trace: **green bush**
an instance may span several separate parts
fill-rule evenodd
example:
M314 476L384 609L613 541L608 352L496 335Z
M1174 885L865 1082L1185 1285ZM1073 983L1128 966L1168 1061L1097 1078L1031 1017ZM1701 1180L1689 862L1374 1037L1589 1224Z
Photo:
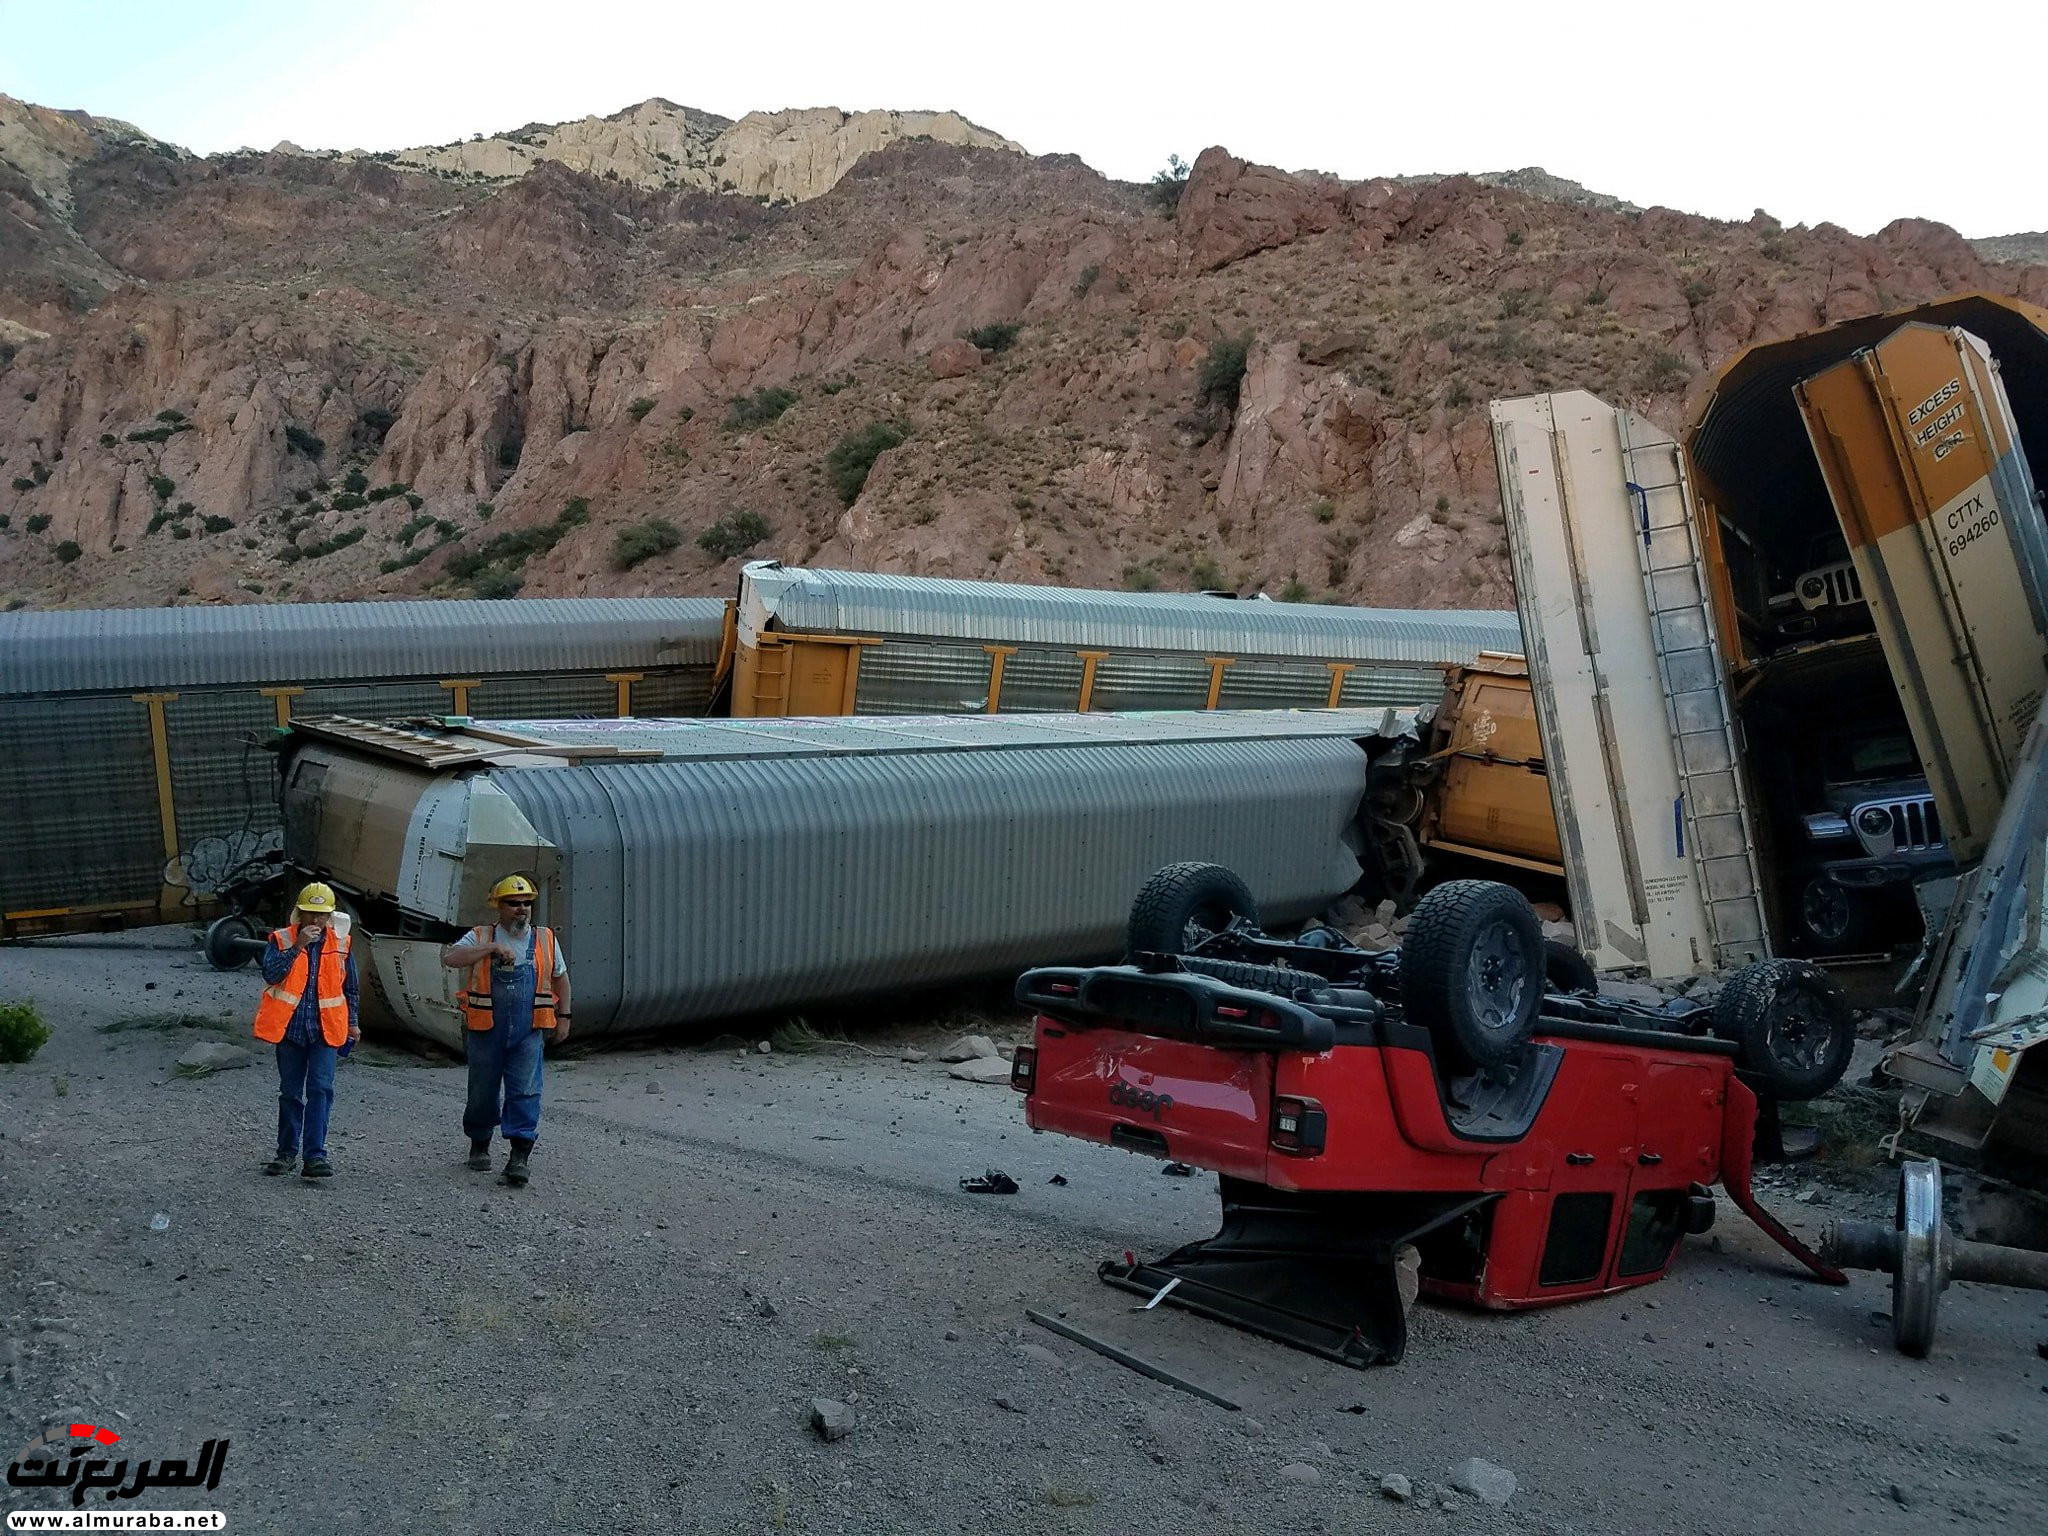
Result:
M11 481L12 489L17 492L25 492L35 489L37 484L32 478L25 476L16 476Z
M1660 350L1647 361L1646 370L1650 387L1654 392L1674 388L1689 376L1690 370L1685 360L1676 353L1666 350Z
M185 424L186 419L183 413L177 409L167 408L156 413L155 419L160 422L169 424L175 427Z
M621 571L629 571L645 561L673 551L682 543L682 536L672 523L662 518L620 528L615 535L614 550L614 564Z
M202 518L202 527L206 533L215 534L230 531L236 526L233 521L225 517L213 515L207 515Z
M395 414L388 410L380 407L366 408L360 415L359 421L371 434L381 438L395 422Z
M25 527L27 532L31 534L37 534L42 532L50 526L52 515L43 513L31 514L26 520Z
M393 483L370 489L366 495L366 500L371 503L377 503L407 494L410 487L403 483Z
M720 561L730 560L746 553L771 534L773 529L762 516L750 510L735 510L717 519L698 538L699 547Z
M860 496L876 458L882 453L901 444L908 433L900 424L874 421L864 428L845 434L828 454L825 465L828 478L844 503L850 506Z
M174 429L168 426L159 426L151 428L134 431L127 434L127 440L131 442L162 443L172 435Z
M524 564L533 556L551 551L571 530L590 521L588 499L579 497L569 500L554 523L498 535L479 548L467 550L451 558L445 569L452 579L469 583L475 597L513 597L522 585Z
M422 545L403 554L382 560L379 567L381 573L390 574L417 565L433 553L435 546Z
M1198 368L1197 379L1198 402L1219 404L1227 412L1234 413L1238 406L1242 381L1247 370L1249 349L1253 340L1252 332L1246 331L1234 337L1223 337L1213 342Z
M396 537L399 542L409 545L417 535L433 525L435 520L430 516L421 515L410 518L397 532Z
M308 559L321 558L347 548L358 542L365 536L366 530L361 527L356 527L335 534L311 545L302 547L299 552L302 557Z
M964 333L965 338L979 349L999 353L1006 350L1014 344L1021 330L1021 325L1014 322L992 322Z
M494 570L477 579L472 585L473 595L480 599L501 600L515 598L523 586L523 576L505 570Z
M631 402L627 408L628 414L637 422L643 420L654 408L656 403L653 399L646 397L638 397Z
M190 528L183 524L174 522L171 527L171 534L174 540L186 540L192 536Z
M1309 600L1310 590L1304 582L1297 578L1290 578L1283 588L1280 601L1292 603L1301 603Z
M1073 288L1074 296L1078 298L1085 296L1099 278L1101 269L1099 264L1090 264L1081 271Z
M99 438L100 446L105 447L115 447L119 441L113 433L102 433Z
M1326 500L1317 502L1311 511L1315 521L1319 524L1327 525L1335 519L1336 509L1332 502Z
M1176 210L1186 185L1192 167L1176 154L1169 154L1167 168L1153 174L1146 190L1148 199L1156 210L1164 214L1171 214Z
M294 502L303 505L312 501L313 494L309 489L301 488L293 492Z
M360 468L350 468L344 477L343 484L344 491L354 494L361 494L367 491L369 487L367 476Z
M313 459L319 459L324 452L324 440L299 426L288 424L285 429L285 437L289 451L296 452Z
M158 474L149 477L148 484L159 501L167 501L176 489L176 482L168 476Z
M348 511L360 509L366 505L365 497L348 492L335 494L331 501L332 509L340 511Z
M25 1001L0 1005L0 1063L21 1064L31 1060L52 1035L33 1004Z
M66 540L56 545L53 552L60 563L68 564L79 558L82 553L81 546L75 542Z
M411 510L417 511L423 506L424 498L420 495L408 489L404 493L404 499Z
M694 409L685 405L678 413L678 420L682 422L688 422L694 418Z
M1157 573L1149 564L1134 563L1126 566L1123 573L1124 585L1129 590L1137 592L1150 592L1158 589L1159 581Z
M563 530L587 524L591 515L589 502L587 498L579 496L568 499L558 517L557 523Z
M729 428L743 430L772 423L798 402L799 396L793 391L779 387L762 387L754 391L751 396L733 396L726 423Z

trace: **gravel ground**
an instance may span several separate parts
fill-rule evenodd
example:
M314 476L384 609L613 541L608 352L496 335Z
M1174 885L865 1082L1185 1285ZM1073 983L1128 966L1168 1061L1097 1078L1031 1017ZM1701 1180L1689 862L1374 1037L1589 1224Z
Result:
M32 1064L0 1069L0 1383L8 1447L73 1418L115 1425L133 1456L186 1455L215 1435L233 1440L217 1493L140 1500L141 1508L218 1507L239 1531L885 1532L1382 1531L1433 1533L2040 1532L2048 1523L2048 1297L1965 1286L1948 1293L1933 1359L1912 1363L1890 1349L1888 1280L1866 1274L1842 1291L1809 1284L1732 1210L1651 1290L1544 1313L1493 1317L1423 1306L1400 1367L1355 1372L1165 1308L1144 1314L1092 1277L1096 1260L1126 1248L1153 1254L1214 1229L1214 1181L1166 1178L1150 1161L1024 1130L1014 1094L852 1048L763 1056L721 1048L623 1050L552 1061L533 1185L518 1192L462 1168L460 1068L369 1045L340 1071L329 1186L260 1177L275 1118L270 1062L191 1079L173 1064L204 1032L166 1016L233 1021L221 1038L244 1040L257 982L212 974L177 930L0 949L0 998L32 997L58 1032ZM1243 1404L1231 1413L1127 1371L1028 1323L1027 1304L1107 1335ZM1503 1508L1453 1490L1452 1468L1475 1455L1513 1471L1519 1487ZM1829 1215L1835 1187L1792 1175L1771 1198L1804 1231ZM857 1427L828 1444L809 1427L815 1397L849 1404ZM1015 1197L964 1194L957 1181L995 1165L1020 1181ZM1408 1503L1381 1496L1386 1473L1411 1481Z

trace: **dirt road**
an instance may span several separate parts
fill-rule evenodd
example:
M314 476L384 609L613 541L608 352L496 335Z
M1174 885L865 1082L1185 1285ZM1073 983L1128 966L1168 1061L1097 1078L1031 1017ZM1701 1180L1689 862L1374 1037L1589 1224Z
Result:
M1106 1254L1159 1251L1214 1229L1214 1180L1165 1178L1153 1162L1026 1132L1014 1094L857 1049L763 1056L724 1049L618 1052L552 1061L533 1185L517 1192L461 1167L461 1068L368 1049L342 1067L331 1143L339 1176L326 1186L260 1176L275 1121L271 1064L188 1079L173 1063L202 1033L165 1015L221 1020L243 1042L257 982L209 972L177 931L130 939L0 949L0 999L33 998L58 1033L33 1064L0 1069L0 1232L5 1446L74 1419L114 1426L135 1457L187 1456L214 1436L232 1441L218 1489L112 1507L219 1509L244 1532L1354 1532L2028 1532L2048 1525L2048 1307L2041 1296L1963 1287L1948 1293L1934 1358L1916 1364L1890 1348L1888 1281L1864 1275L1844 1291L1808 1284L1725 1204L1716 1236L1692 1239L1669 1281L1628 1297L1513 1318L1420 1308L1406 1362L1355 1372L1165 1309L1142 1315L1092 1276ZM1026 1322L1027 1304L1110 1336L1245 1405L1231 1413L1133 1374ZM1500 1508L1451 1489L1453 1467L1475 1455L1512 1471L1519 1487ZM850 1404L858 1427L828 1444L809 1428L814 1397ZM963 1194L957 1180L995 1165L1022 1185L1012 1197ZM1826 1216L1825 1197L1781 1208L1808 1229ZM9 1490L7 1508L55 1508L53 1495ZM1381 1495L1387 1472L1413 1481L1409 1503Z

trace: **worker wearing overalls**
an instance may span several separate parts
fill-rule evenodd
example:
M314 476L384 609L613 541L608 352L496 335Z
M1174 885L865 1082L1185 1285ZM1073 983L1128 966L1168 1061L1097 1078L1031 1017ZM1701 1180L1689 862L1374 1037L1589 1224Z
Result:
M253 1023L256 1037L274 1046L280 1081L277 1152L263 1170L268 1175L286 1175L302 1157L301 1173L308 1181L332 1176L326 1142L338 1057L360 1038L357 969L345 923L336 919L336 898L330 886L316 882L302 888L289 926L273 932L259 962L266 985Z
M528 1181L530 1154L538 1132L543 1078L543 1040L559 1045L569 1033L569 976L554 930L531 922L537 889L525 876L513 875L499 881L490 894L499 914L496 925L481 925L441 952L443 965L468 972L463 993L468 1096L462 1124L470 1142L469 1168L488 1172L492 1134L501 1126L511 1149L502 1176L505 1183L520 1187Z

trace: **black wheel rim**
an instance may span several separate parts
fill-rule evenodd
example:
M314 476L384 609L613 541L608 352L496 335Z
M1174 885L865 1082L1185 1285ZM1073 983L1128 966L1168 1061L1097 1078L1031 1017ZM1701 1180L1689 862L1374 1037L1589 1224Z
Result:
M1813 1073L1826 1062L1834 1032L1823 1001L1802 988L1779 993L1772 1003L1765 1038L1766 1048L1772 1060L1785 1070L1802 1075Z
M1529 983L1526 955L1515 927L1503 918L1488 922L1475 937L1467 967L1467 995L1472 1015L1486 1030L1498 1032L1513 1029L1519 1022L1523 999Z
M1850 908L1847 894L1829 880L1816 880L1807 885L1802 904L1802 914L1809 931L1822 942L1837 942L1847 933L1850 923Z

